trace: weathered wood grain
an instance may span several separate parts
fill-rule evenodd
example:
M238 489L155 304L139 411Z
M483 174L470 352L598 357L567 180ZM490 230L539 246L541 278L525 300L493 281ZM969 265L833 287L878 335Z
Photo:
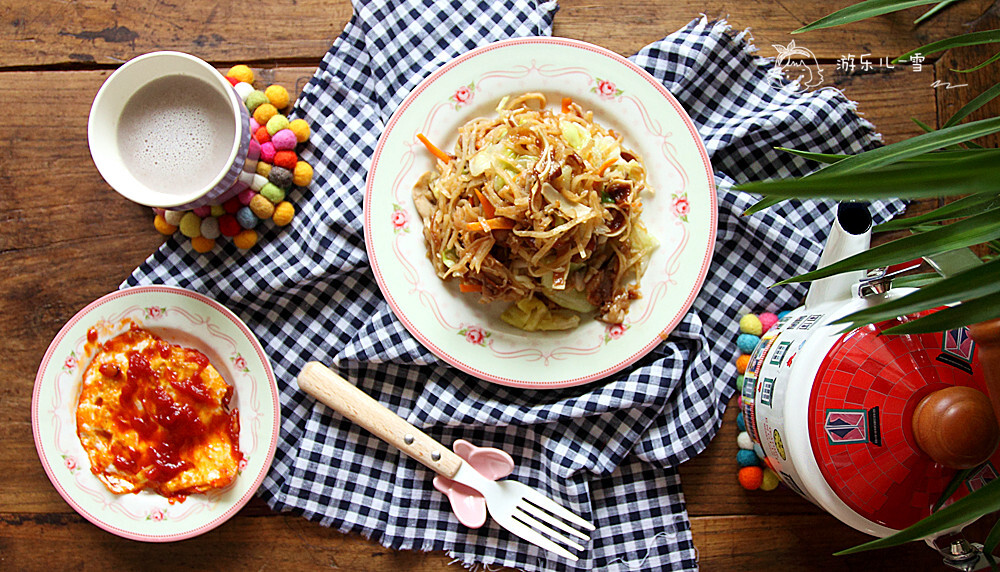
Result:
M231 62L319 61L353 13L348 0L298 0L294 2L249 3L236 0L191 5L185 2L82 0L67 2L8 0L0 8L0 43L5 49L1 66L78 65L114 65L151 50L170 49L186 51L212 61ZM856 23L846 27L793 36L788 33L853 1L822 2L753 0L741 3L713 0L595 2L591 0L563 0L554 20L554 34L590 41L628 55L704 14L711 18L725 17L738 31L750 26L763 55L774 56L774 44L785 46L793 39L822 59L835 59L848 53L893 57L911 48L956 32L980 15L992 3L988 0L968 0L943 12L933 25L912 26L912 21L922 12L920 7L872 21Z
M0 363L0 554L0 567L13 569L118 568L204 568L209 553L212 568L340 568L350 570L449 570L447 555L392 551L356 535L344 535L292 515L277 515L256 498L231 521L206 535L168 547L127 541L101 531L74 513L49 483L34 452L29 413L34 375L45 349L62 324L86 304L112 290L165 239L153 231L149 210L124 200L106 186L90 159L86 141L86 120L90 102L113 65L153 49L180 49L204 57L224 69L234 63L253 63L262 84L281 83L297 94L352 12L347 0L302 0L264 5L223 0L213 3L78 0L74 2L7 1L0 5L0 93L7 102L17 102L16 112L6 115L0 142L0 175L5 200L0 214L0 329L7 351ZM676 29L703 11L711 17L727 15L735 30L750 26L763 56L776 54L772 44L786 45L792 39L817 54L829 85L842 89L889 143L920 133L909 117L937 124L998 77L996 71L979 72L981 86L946 91L930 87L935 79L953 77L951 54L917 74L905 68L851 74L836 70L835 60L845 53L889 56L974 26L997 27L992 15L973 23L991 4L985 0L969 0L942 13L933 26L911 27L917 9L878 21L793 37L788 31L850 2L820 3L792 0L776 3L759 0L737 4L719 1L602 2L565 0L555 18L555 34L595 42L626 55ZM865 539L784 488L769 493L744 491L735 480L735 408L730 408L718 437L704 453L680 468L696 543L703 570L762 569L812 570L867 569L928 569L938 560L920 545L842 560L828 555ZM637 555L621 555L626 562L642 559ZM40 550L39 546L59 546L60 550Z

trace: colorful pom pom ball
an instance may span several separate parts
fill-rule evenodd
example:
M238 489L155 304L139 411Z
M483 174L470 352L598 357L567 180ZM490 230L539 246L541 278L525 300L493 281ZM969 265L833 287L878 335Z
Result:
M215 245L215 240L202 236L192 237L191 242L192 248L197 252L202 253L206 253L212 250Z
M294 206L289 201L283 201L276 205L272 220L278 226L286 226L293 220L295 212Z
M739 374L744 374L749 364L750 356L746 354L742 354L737 358L736 363L736 369Z
M280 114L276 114L268 120L266 125L268 133L272 136L282 130L287 128L289 123L286 117Z
M293 182L295 185L303 187L308 185L311 181L314 173L312 167L307 163L303 161L298 161L295 165L293 171Z
M264 92L271 104L275 106L278 109L283 109L289 104L290 98L288 91L283 86L277 85L269 85Z
M165 221L169 224L173 226L178 226L181 220L186 213L186 211L177 211L165 210L163 214Z
M751 334L758 337L762 335L763 331L762 325L758 317L753 314L746 314L740 320L739 325L741 333Z
M255 215L260 219L269 219L273 216L275 208L274 203L263 196L259 194L256 194L249 203L249 207L253 213Z
M263 145L271 141L270 133L268 131L266 127L259 127L253 134L253 139L256 140L259 145Z
M249 229L244 229L237 234L233 239L233 243L240 249L245 250L252 248L257 243L258 237L256 231Z
M269 182L260 189L260 194L273 203L277 204L283 201L285 197L285 191L279 187Z
M234 215L227 213L219 217L218 216L220 231L222 235L228 237L234 237L243 229L236 219Z
M751 334L739 334L737 341L737 345L740 351L746 354L751 354L761 340L758 336Z
M188 238L193 238L201 235L200 234L201 218L192 212L187 212L182 218L178 226L181 233Z
M308 140L311 132L309 125L304 119L296 119L289 122L289 128L296 136L298 142L302 143Z
M277 150L294 150L298 142L294 133L286 127L277 131L272 135L271 140ZM270 127L271 122L275 122L273 117L272 119L268 124Z
M245 100L245 104L249 112L252 114L263 104L270 103L263 91L256 90L249 94Z
M289 189L293 183L293 172L282 167L273 167L270 172L267 178L269 182L283 189Z
M269 163L274 163L277 152L273 144L269 141L261 144L260 157L262 161Z
M253 113L253 118L262 126L266 125L268 121L278 113L278 111L271 103L264 103L257 107Z
M740 484L744 489L751 490L756 490L760 488L763 480L763 471L760 467L754 466L741 468L738 473L738 479Z
M235 216L238 223L245 229L253 229L259 224L260 220L249 207L242 207L237 212Z
M258 162L255 170L257 174L258 174L266 178L269 174L271 169L272 169L272 165L263 161Z
M759 460L754 451L750 450L740 449L737 454L737 462L740 467L759 466Z
M737 444L740 449L747 450L753 450L753 442L748 432L743 431L738 434L737 439Z
M744 414L741 412L737 414L736 421L737 427L740 432L742 432L746 430Z
M763 469L762 482L759 489L766 491L771 491L777 488L780 483L780 478L774 471L769 468Z
M275 153L273 162L274 166L278 166L293 170L298 162L298 157L294 151L286 150L282 150Z
M739 393L742 393L744 385L744 375L738 375L736 378L736 388Z
M201 236L207 239L216 240L221 234L218 219L214 217L207 217L201 221L200 232Z
M236 79L241 82L252 84L254 80L254 74L250 67L246 65L241 64L231 67L226 74L227 77Z
M163 214L157 214L154 218L154 227L160 233L168 236L174 234L178 229L177 225L172 225L167 222Z
M241 204L245 206L248 206L257 194L253 189L248 188L240 193L238 196Z
M763 332L768 332L772 326L777 322L779 318L776 314L768 312L763 312L758 317L762 325Z
M245 82L237 82L233 87L240 99L245 102L248 97L254 90L253 86L249 83Z

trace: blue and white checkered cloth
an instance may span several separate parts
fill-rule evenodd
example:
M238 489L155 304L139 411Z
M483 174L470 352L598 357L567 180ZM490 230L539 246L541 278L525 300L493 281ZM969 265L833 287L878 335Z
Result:
M258 336L272 360L281 396L281 433L274 462L260 493L274 509L294 512L345 532L358 532L394 549L446 550L467 567L479 563L531 570L689 570L698 565L676 465L701 452L717 431L736 376L733 351L740 313L793 308L805 293L804 285L768 289L769 284L815 267L833 215L830 203L787 203L750 217L740 215L755 199L731 189L734 182L804 174L814 166L773 148L781 146L831 153L854 153L878 144L872 126L857 117L850 102L834 90L805 93L767 78L768 64L755 56L745 34L732 34L727 25L702 18L642 50L631 59L665 84L694 119L716 169L720 213L714 259L701 293L669 339L628 370L582 387L540 391L506 388L476 379L441 363L405 330L382 297L368 263L363 240L362 207L366 170L384 124L407 93L436 68L469 49L505 38L551 34L556 2L448 0L356 1L352 18L297 101L292 114L310 122L314 134L301 156L316 168L313 184L288 195L299 211L290 227L265 226L259 245L245 253L226 242L207 255L195 253L185 239L169 239L122 285L171 284L203 292L237 313ZM433 489L431 472L301 392L294 381L303 364L312 359L330 364L370 395L445 444L459 438L509 451L518 465L511 477L536 488L597 524L592 543L575 566L518 539L491 522L476 531L458 524L445 497ZM895 201L872 208L878 222L900 212L904 205Z

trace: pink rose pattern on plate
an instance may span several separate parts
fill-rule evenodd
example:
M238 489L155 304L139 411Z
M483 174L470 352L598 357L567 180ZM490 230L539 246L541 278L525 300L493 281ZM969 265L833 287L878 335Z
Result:
M166 520L167 516L165 511L161 509L156 508L151 510L149 514L147 515L146 520L150 520L158 522Z
M606 327L604 341L607 344L622 337L629 326L622 324L611 324Z
M448 98L454 103L454 109L457 110L462 106L469 102L473 99L475 88L475 83L473 82L465 86L461 86L457 88L453 95Z
M393 227L393 233L405 232L409 232L408 223L408 213L400 205L393 203L393 211L391 215L391 220Z
M244 358L238 353L231 357L235 369L241 372L245 373L249 372L248 366Z
M624 94L623 90L619 89L614 82L595 77L596 86L591 89L591 91L598 94L602 99L611 99Z
M678 194L672 194L672 206L675 216L683 222L688 222L689 204L687 194L686 192Z
M466 341L474 345L485 347L486 345L486 339L490 337L491 333L478 326L469 326L459 330L458 334L465 337Z
M75 352L71 352L64 361L63 368L64 371L70 371L74 369L77 365L78 361L76 357Z
M166 308L153 306L155 307L149 307L145 309L145 317L148 319L157 319L162 317L166 312Z
M64 463L65 467L72 473L75 473L79 467L74 457L66 455L63 455Z

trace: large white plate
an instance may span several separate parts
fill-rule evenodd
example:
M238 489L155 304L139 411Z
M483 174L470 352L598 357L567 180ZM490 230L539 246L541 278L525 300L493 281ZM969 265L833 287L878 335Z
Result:
M267 358L255 336L239 318L218 303L195 292L167 286L142 286L107 294L80 311L59 331L47 350L37 373L32 402L32 423L37 452L45 470L56 489L75 510L100 528L123 537L144 541L163 542L191 538L221 524L237 512L257 490L272 462L278 434L278 398L274 375ZM89 460L77 436L75 411L84 372L94 352L88 350L88 331L95 330L98 344L129 328L135 322L172 343L194 348L205 354L227 382L234 386L232 405L240 411L240 449L245 458L235 483L223 490L189 496L182 502L169 503L165 497L146 491L136 494L114 495L91 473Z
M364 203L366 247L379 286L397 316L414 336L441 359L466 372L503 385L537 388L565 387L593 381L626 367L663 341L690 306L705 277L714 247L717 219L713 172L703 145L689 117L668 91L645 71L615 53L587 43L560 38L537 37L503 41L468 52L434 72L407 96L386 126L371 162ZM633 303L625 323L615 327L590 319L571 332L522 332L498 319L506 304L479 304L476 296L459 294L455 281L444 282L437 277L427 256L420 220L412 201L411 189L420 174L433 168L433 159L415 136L420 132L446 150L454 148L458 127L476 116L492 116L502 96L540 90L548 96L550 107L558 106L565 95L594 112L596 121L623 134L625 144L643 157L655 195L644 197L643 221L660 242L641 282L642 298Z

